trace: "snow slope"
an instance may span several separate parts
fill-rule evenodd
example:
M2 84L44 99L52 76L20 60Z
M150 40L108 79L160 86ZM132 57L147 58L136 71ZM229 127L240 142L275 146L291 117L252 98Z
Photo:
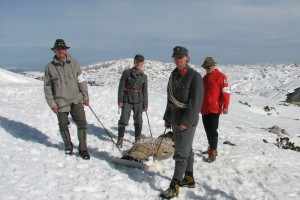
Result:
M1 96L0 101L0 134L2 155L0 161L0 199L6 200L59 199L85 200L104 199L158 199L158 195L168 187L174 170L174 161L170 159L159 162L148 172L117 165L111 162L111 156L121 156L121 152L112 143L104 128L110 133L115 141L117 136L117 125L119 117L117 103L117 92L118 80L123 69L128 68L132 60L107 61L105 68L101 64L84 67L85 76L90 80L97 80L103 86L95 87L89 87L91 106L104 126L101 125L88 107L85 108L89 125L88 145L91 156L89 161L82 160L77 156L64 156L63 144L59 134L56 117L49 108L44 98L42 82L0 69ZM198 125L194 143L195 158L194 173L196 181L196 189L180 188L179 199L211 199L215 200L232 199L300 199L300 153L295 151L280 149L275 145L278 135L269 132L269 128L276 125L284 129L295 144L300 146L300 107L280 102L285 100L285 94L300 86L300 67L294 64L279 65L222 66L218 68L228 76L232 94L229 114L220 116L219 137L219 145L217 161L213 163L207 163L202 160L205 156L200 153L207 148L207 143L201 120ZM169 74L174 69L174 64L166 64L150 60L144 68L149 77L149 109L148 114L152 133L155 138L164 131L162 118L166 103L166 86ZM134 128L132 118L130 124L126 130L123 150L130 149L134 140ZM71 123L70 127L72 139L77 150L78 144L75 125ZM143 138L149 137L151 133L144 113ZM237 146L232 146L222 143L229 140ZM274 108L267 112L263 108L267 106ZM204 76L204 70L197 68L200 73ZM270 143L264 143L262 139L266 140Z

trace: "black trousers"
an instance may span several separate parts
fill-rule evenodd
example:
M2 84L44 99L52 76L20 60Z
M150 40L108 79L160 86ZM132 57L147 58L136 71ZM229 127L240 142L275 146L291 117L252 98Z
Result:
M209 114L203 115L202 114L202 119L205 131L207 136L208 142L209 145L211 149L217 149L218 141L218 131L217 131L219 123L219 118L220 114L210 113Z

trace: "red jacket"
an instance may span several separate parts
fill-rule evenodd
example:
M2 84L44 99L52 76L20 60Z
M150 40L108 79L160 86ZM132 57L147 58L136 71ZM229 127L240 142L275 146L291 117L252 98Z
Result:
M215 69L212 73L208 74L207 74L203 77L204 89L204 95L203 102L201 110L201 114L207 114L211 113L220 114L222 113L222 109L224 108L228 109L230 98L230 93L226 76L217 69Z

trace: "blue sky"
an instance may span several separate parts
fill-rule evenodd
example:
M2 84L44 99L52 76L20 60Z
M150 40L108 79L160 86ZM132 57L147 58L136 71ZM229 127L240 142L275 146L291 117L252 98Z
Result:
M144 55L146 59L168 62L172 62L171 54L174 46L179 45L188 47L192 64L201 64L206 56L212 56L220 64L247 64L300 62L300 0L189 0L185 1L179 0L82 0L42 0L38 1L28 0L0 0L0 68L13 67L43 70L46 65L53 58L53 53L50 49L57 38L63 38L70 48L69 53L78 60L81 65L86 65L98 62L126 58L133 58L135 54L139 53Z

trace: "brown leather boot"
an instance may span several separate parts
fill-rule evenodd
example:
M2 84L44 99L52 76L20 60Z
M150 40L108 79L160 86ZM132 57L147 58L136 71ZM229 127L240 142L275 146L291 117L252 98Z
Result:
M183 187L194 188L196 187L195 182L193 176L189 176L185 175L183 179L180 181L179 186L179 187Z
M166 199L170 199L174 197L178 197L179 191L179 182L181 182L177 179L172 179L172 180L168 189L162 193L161 192L160 197Z

